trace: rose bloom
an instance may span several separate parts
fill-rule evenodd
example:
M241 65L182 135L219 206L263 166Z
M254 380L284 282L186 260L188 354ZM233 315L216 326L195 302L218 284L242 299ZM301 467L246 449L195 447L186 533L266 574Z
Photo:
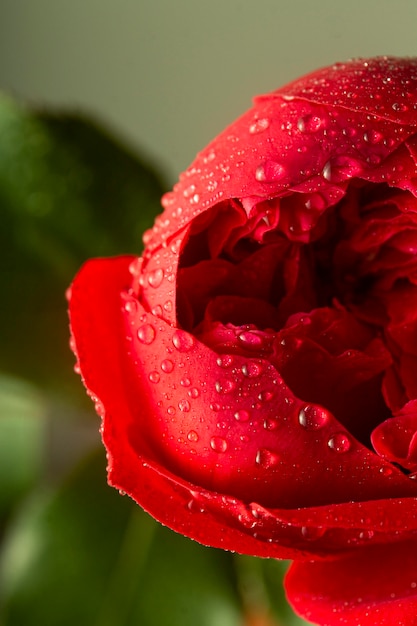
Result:
M417 276L417 60L384 57L338 64L313 73L256 100L254 106L203 150L163 201L164 211L144 238L143 256L92 260L83 267L72 286L70 313L74 350L86 386L103 420L102 435L107 450L109 484L126 492L161 523L204 544L255 556L294 559L286 580L287 596L297 612L317 624L417 625Z

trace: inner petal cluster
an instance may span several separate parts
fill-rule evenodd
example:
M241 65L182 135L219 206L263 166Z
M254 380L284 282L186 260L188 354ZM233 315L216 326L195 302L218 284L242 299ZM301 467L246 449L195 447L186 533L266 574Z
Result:
M360 441L386 458L397 463L407 472L414 470L417 445L413 438L417 424L414 401L417 396L416 363L417 355L417 200L410 191L388 186L385 182L373 183L351 178L331 200L318 193L294 193L260 202L255 198L222 202L194 220L181 254L177 282L177 314L180 325L219 353L258 357L269 360L292 390L302 401L323 405ZM400 452L391 442L402 440Z

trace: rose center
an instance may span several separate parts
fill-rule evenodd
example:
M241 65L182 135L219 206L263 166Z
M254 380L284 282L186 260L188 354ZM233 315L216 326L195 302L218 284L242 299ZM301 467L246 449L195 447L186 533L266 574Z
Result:
M180 324L217 352L242 354L264 358L273 364L296 395L302 400L323 405L361 441L370 447L370 436L375 427L410 400L417 397L417 384L405 375L410 359L417 359L417 201L411 193L381 184L353 181L327 198L317 193L295 194L259 203L252 199L227 201L218 205L194 221L181 255L177 286L177 310Z

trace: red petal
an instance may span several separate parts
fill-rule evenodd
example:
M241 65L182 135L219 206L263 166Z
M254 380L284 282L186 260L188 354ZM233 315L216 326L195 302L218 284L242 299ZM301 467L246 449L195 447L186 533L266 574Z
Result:
M290 190L322 192L326 195L340 193L340 186L353 175L374 181L373 171L379 163L378 180L389 180L391 184L407 185L415 174L414 162L404 146L404 156L396 157L396 162L404 162L405 170L392 172L393 163L384 161L416 130L417 84L416 61L408 59L372 59L366 62L359 61L320 70L272 93L255 99L254 107L233 123L200 153L171 192L164 197L165 215L147 235L147 246L152 249L188 225L191 219L218 203L231 198L254 198L260 201L284 195Z
M288 572L285 583L288 598L297 613L308 620L323 626L359 625L364 626L415 626L417 622L417 543L415 539L406 542L396 543L382 547L374 546L333 561L309 563L305 562L294 563Z

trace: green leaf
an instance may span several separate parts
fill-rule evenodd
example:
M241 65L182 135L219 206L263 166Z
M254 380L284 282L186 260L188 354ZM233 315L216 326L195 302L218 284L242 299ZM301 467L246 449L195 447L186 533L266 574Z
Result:
M141 232L151 225L155 214L159 212L163 185L158 176L135 155L92 121L73 115L53 115L31 111L6 97L0 97L0 246L2 253L0 272L0 288L3 295L0 310L1 339L0 370L50 385L59 382L60 388L76 378L71 375L73 360L68 350L68 339L65 291L81 264L89 257L141 252ZM78 381L69 390L80 389Z
M44 400L38 391L26 382L0 376L0 520L25 492L34 486L40 475L43 467L43 458L46 429L46 406Z
M101 456L92 459L56 493L39 493L26 504L7 535L0 563L1 622L6 626L75 626L224 626L242 626L241 613L233 576L233 556L221 551L205 548L166 529L155 522L126 497L122 498L105 484L104 473L105 460Z

